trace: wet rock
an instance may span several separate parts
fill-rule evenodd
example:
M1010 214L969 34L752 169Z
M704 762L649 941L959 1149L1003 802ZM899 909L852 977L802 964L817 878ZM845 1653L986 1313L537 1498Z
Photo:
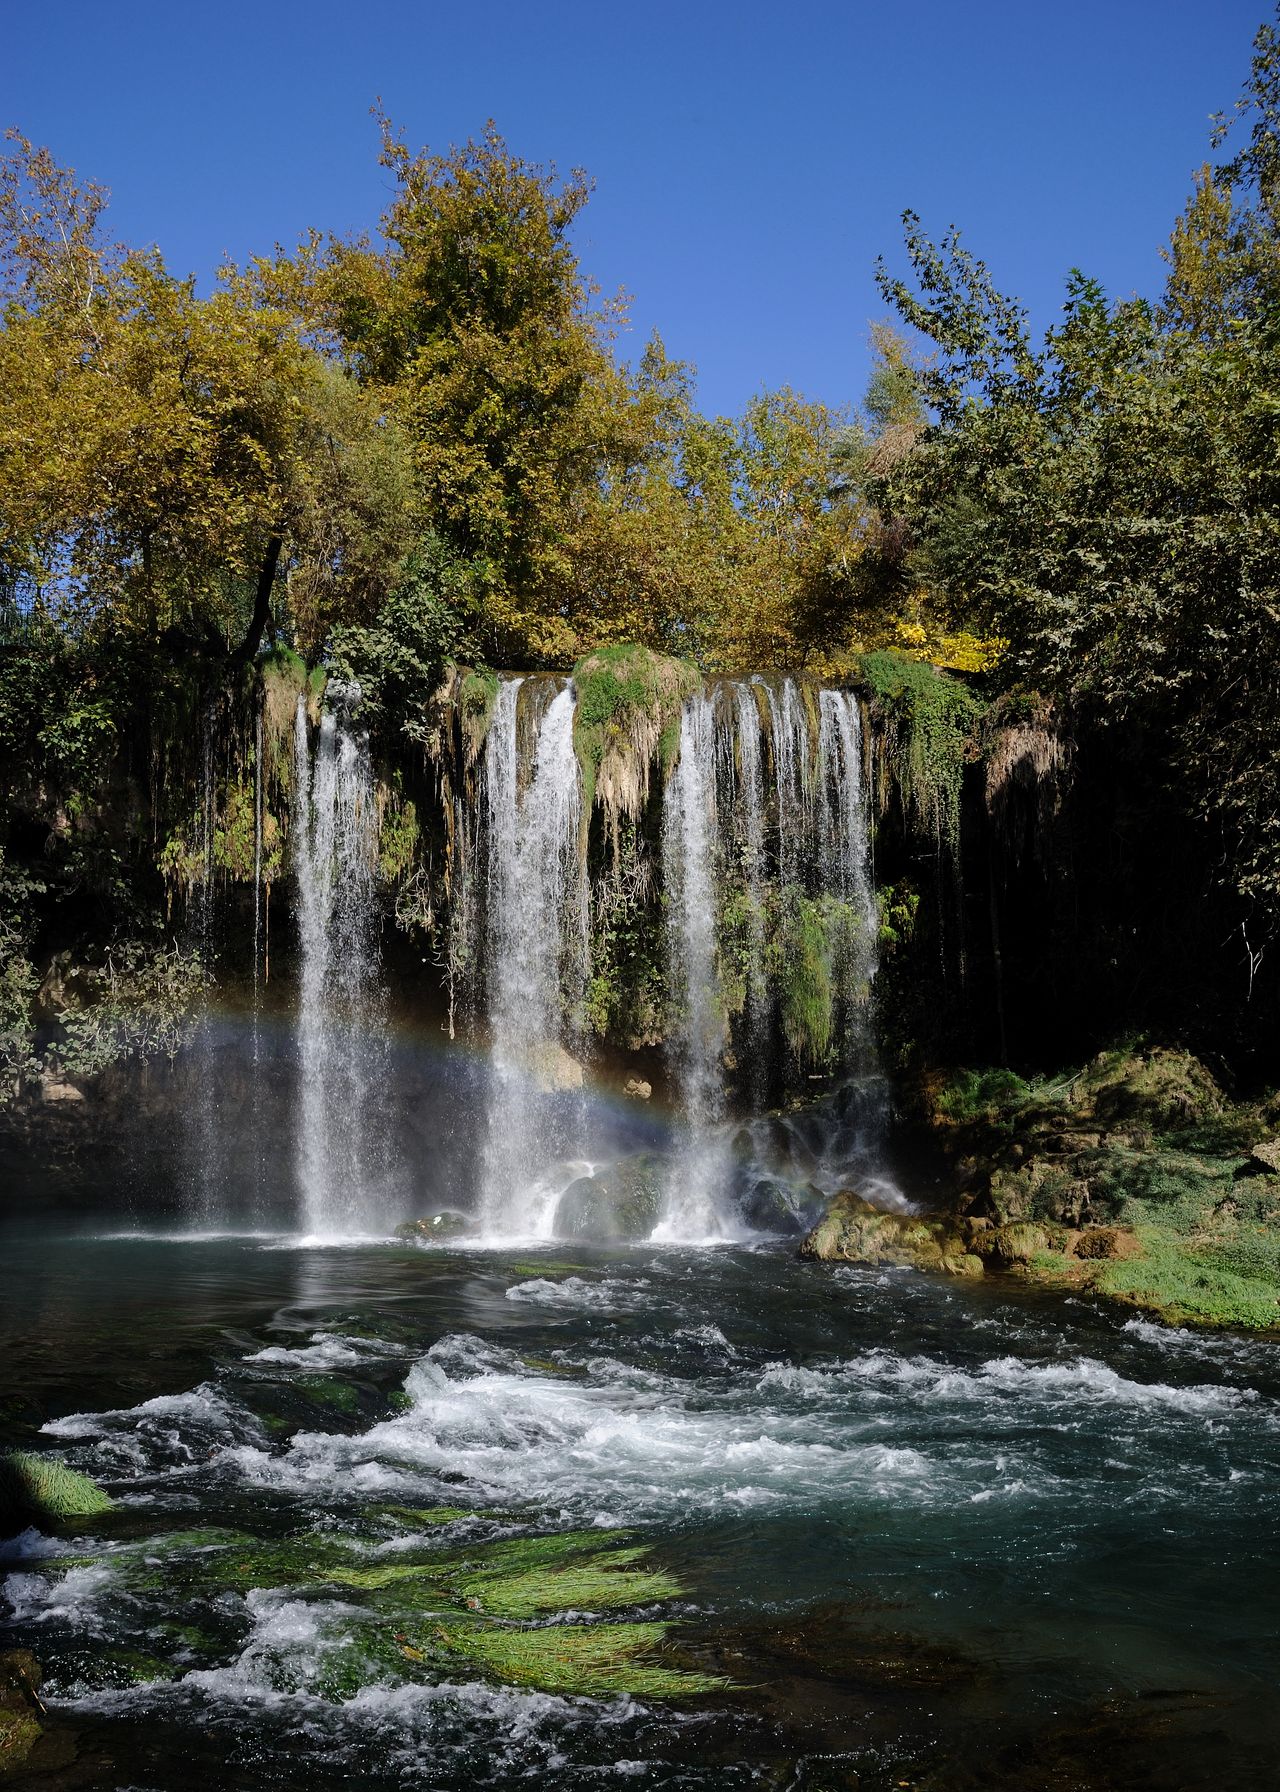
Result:
M982 1274L982 1263L969 1249L964 1233L954 1221L939 1215L916 1216L876 1209L858 1193L846 1189L833 1197L824 1215L800 1246L800 1255L821 1260L914 1267L963 1275Z
M648 1101L652 1094L652 1086L650 1082L633 1076L628 1078L624 1086L624 1094L630 1098Z
M661 1158L648 1153L621 1160L596 1175L579 1178L562 1194L555 1213L554 1232L557 1238L587 1238L605 1242L648 1238L659 1221L664 1205L666 1166Z
M821 1217L826 1197L813 1183L797 1185L775 1178L756 1176L737 1198L737 1206L742 1219L754 1231L776 1236L794 1236L809 1231Z
M0 1654L0 1779L23 1765L43 1733L42 1719L46 1711L39 1695L42 1673L35 1657L29 1650L12 1650Z
M404 1222L396 1227L395 1236L406 1239L432 1238L436 1239L463 1235L475 1230L475 1221L469 1216L453 1210L441 1210L429 1216Z

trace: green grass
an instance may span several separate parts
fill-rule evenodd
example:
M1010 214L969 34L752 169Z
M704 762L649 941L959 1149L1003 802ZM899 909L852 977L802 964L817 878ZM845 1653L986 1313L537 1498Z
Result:
M0 1458L0 1526L16 1522L51 1521L96 1515L113 1509L113 1501L88 1477L66 1466L58 1460L15 1450Z

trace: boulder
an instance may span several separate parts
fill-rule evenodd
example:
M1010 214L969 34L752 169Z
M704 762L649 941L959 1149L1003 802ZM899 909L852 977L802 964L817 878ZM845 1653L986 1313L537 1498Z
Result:
M633 1076L628 1078L624 1086L624 1094L631 1098L647 1101L652 1097L652 1084L648 1081Z
M1070 1254L1081 1260L1098 1260L1131 1258L1142 1254L1142 1247L1136 1235L1128 1228L1117 1226L1092 1226L1084 1229L1071 1241Z
M654 1154L645 1153L621 1160L594 1175L576 1179L562 1195L557 1206L554 1225L555 1236L563 1239L584 1238L606 1242L649 1238L660 1219L664 1208L667 1165Z
M777 1236L793 1236L809 1231L821 1217L826 1198L821 1190L812 1183L798 1185L779 1179L760 1175L756 1177L737 1197L737 1208L744 1222L754 1231Z
M982 1273L981 1260L969 1249L965 1236L951 1219L936 1215L919 1216L877 1209L853 1190L844 1190L833 1196L825 1214L800 1245L800 1255L821 1260L912 1267L968 1276Z

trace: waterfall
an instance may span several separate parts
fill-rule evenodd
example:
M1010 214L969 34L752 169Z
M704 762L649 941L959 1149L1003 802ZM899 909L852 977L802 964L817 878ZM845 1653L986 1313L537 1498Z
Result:
M310 1234L338 1235L371 1231L382 1216L370 1211L375 1165L368 1150L367 1123L378 1068L375 1032L379 1016L374 868L377 845L377 821L367 742L353 731L348 716L360 693L354 687L331 686L329 695L343 713L324 712L313 755L305 696L299 696L295 721L293 847L301 957L298 1029L301 1088L295 1144L295 1163L303 1225Z
M734 693L737 745L737 790L741 821L741 858L744 882L749 905L747 986L748 1044L751 1059L746 1080L758 1104L766 1089L769 1015L769 991L765 960L765 813L760 714L756 698L755 683L735 685Z
M718 829L716 720L712 702L704 691L689 697L682 710L678 763L667 789L664 812L663 861L666 884L669 973L678 1028L674 1058L686 1128L686 1147L669 1190L661 1236L673 1239L705 1238L720 1233L718 1201L722 1162L715 1126L722 1113L721 1055L724 1042L724 1020L717 976L715 928L717 886L716 847Z
M875 968L877 918L871 878L860 709L856 698L849 692L825 689L819 693L818 775L820 802L814 846L823 890L838 901L845 914L835 942L835 985L846 1004L844 1060L850 1068L864 1068L870 1044L868 995Z
M483 1227L490 1235L537 1234L549 1230L559 1189L554 1168L582 1127L573 1090L581 1087L581 1069L566 1049L566 1012L576 1008L585 974L587 912L585 870L579 855L580 780L573 740L575 694L571 685L559 690L538 718L535 703L542 692L528 680L512 679L500 685L485 748L484 779L487 832L486 936L490 1074L481 1209ZM525 697L537 730L531 777L521 789L521 728Z
M771 724L777 824L779 878L783 885L795 885L801 876L810 823L811 765L811 737L804 705L793 679L784 679L780 694L767 687Z

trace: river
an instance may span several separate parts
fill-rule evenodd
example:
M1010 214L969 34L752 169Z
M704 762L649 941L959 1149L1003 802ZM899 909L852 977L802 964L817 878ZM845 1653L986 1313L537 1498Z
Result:
M10 1229L0 1259L6 1439L64 1455L114 1495L116 1511L52 1537L31 1530L6 1545L2 1646L36 1651L55 1728L72 1736L74 1764L31 1785L433 1788L552 1786L852 1788L1261 1788L1275 1785L1280 1421L1280 1346L1185 1332L1029 1290L798 1262L788 1247L426 1247L370 1241L311 1248L285 1236L197 1237L104 1229L56 1238Z

